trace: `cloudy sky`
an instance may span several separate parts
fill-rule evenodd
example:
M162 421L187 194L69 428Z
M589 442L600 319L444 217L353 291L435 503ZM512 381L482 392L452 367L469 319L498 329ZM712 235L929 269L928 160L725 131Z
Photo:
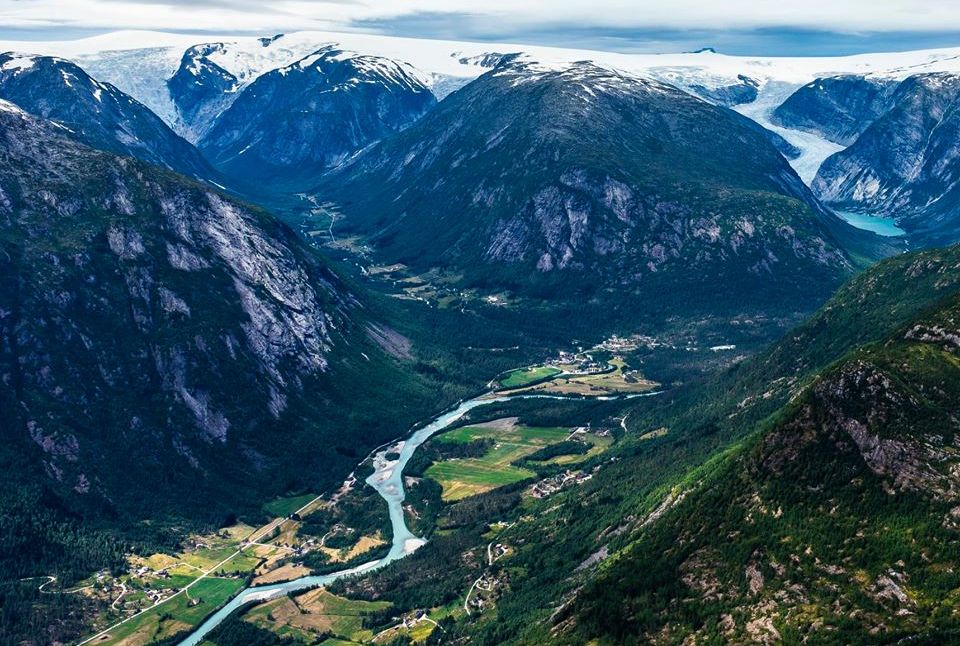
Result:
M0 0L0 39L56 39L78 37L118 29L150 29L212 33L262 34L307 29L362 31L395 35L490 41L507 41L625 51L685 51L709 46L733 54L830 54L897 50L960 45L960 2L956 0L649 0L63 0Z

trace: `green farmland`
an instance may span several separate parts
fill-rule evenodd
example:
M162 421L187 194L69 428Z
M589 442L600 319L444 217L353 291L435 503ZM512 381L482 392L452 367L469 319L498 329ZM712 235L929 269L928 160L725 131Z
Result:
M569 430L562 428L533 428L521 426L501 427L475 426L456 429L439 437L436 441L467 443L483 439L492 439L495 443L492 449L479 458L453 459L432 464L426 472L427 476L437 481L443 488L443 500L450 501L461 499L535 476L532 471L516 467L512 463L544 447L564 440L569 434Z
M510 389L519 388L551 378L562 373L562 371L556 368L545 366L525 368L514 370L508 373L498 382L500 387L506 389Z

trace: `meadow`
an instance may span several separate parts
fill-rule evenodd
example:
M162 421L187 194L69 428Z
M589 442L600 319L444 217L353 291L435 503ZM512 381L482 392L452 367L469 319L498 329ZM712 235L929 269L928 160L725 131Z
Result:
M562 371L556 368L547 366L536 366L538 367L524 368L511 371L498 381L500 387L506 389L511 389L523 387L546 380L557 375L561 374Z
M448 443L467 443L487 439L494 440L493 448L480 457L448 460L435 463L427 469L426 475L439 483L443 489L442 499L447 502L458 500L536 476L533 471L513 466L513 463L549 445L563 441L571 433L567 428L536 428L513 425L491 425L462 427L439 436L436 441Z

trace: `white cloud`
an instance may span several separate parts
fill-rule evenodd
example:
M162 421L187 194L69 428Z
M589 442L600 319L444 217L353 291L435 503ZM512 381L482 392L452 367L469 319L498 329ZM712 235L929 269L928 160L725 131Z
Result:
M800 2L769 0L545 0L287 0L268 2L213 0L25 0L0 0L0 25L6 28L77 28L116 29L120 28L221 31L259 31L309 29L344 29L357 22L402 19L421 14L449 15L454 22L459 15L469 15L472 21L513 31L563 27L624 29L750 29L770 27L808 28L847 32L947 31L960 29L960 11L955 0L807 0Z

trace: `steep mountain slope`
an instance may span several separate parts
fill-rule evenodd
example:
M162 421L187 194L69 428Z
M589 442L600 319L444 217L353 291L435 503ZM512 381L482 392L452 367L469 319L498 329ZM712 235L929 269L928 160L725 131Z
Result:
M840 225L833 216L819 211L814 199L756 124L659 82L636 78L588 63L549 67L521 59L506 63L450 96L413 127L367 150L327 176L316 192L320 199L336 202L345 216L335 224L337 233L363 235L387 262L403 262L421 271L435 268L463 276L464 282L554 298L610 293L618 298L655 297L665 305L680 286L687 291L686 301L705 294L705 309L725 299L755 305L777 293L808 302L823 295L847 273L850 265L827 228Z
M955 296L931 312L920 316L881 345L864 347L824 373L765 430L694 475L688 496L603 569L596 580L581 592L575 629L585 636L600 636L618 643L673 643L692 638L758 642L809 640L841 643L886 642L919 637L932 643L955 640L960 630L953 608L960 577L951 565L958 557L957 547L960 425L954 412L960 397L960 300Z
M268 215L225 198L207 188L130 159L91 150L64 137L62 130L33 118L8 103L2 103L0 149L0 265L5 279L0 287L0 362L5 478L24 478L51 490L71 507L124 518L151 518L160 526L167 517L212 523L230 511L257 506L270 493L306 486L323 487L347 473L364 447L376 444L419 415L428 391L422 379L406 372L410 344L378 321L300 240ZM404 395L368 409L361 403L375 392Z
M957 134L960 127L960 75L948 74L915 75L899 84L890 99L890 109L872 123L849 148L829 158L822 166L813 184L814 191L825 201L839 208L892 216L918 241L931 245L951 243L960 237L960 153Z
M443 538L445 548L411 556L405 572L420 572L441 554L460 595L477 575L498 583L498 594L487 598L493 605L445 627L440 643L513 644L570 643L682 643L686 640L750 643L774 641L774 628L786 642L805 638L815 643L877 643L958 625L950 607L960 583L949 564L957 557L953 513L956 503L955 409L960 396L956 338L960 307L960 246L894 257L853 279L810 320L765 353L722 374L655 397L631 402L524 406L487 413L489 417L517 414L526 425L581 424L624 430L610 456L593 464L590 481L538 501L509 490L449 515L515 524L498 532L495 541L509 547L507 555L456 586L471 560L485 555L489 539L464 533ZM364 584L342 586L349 593L421 607L444 602L440 594L417 593L396 583L397 574L388 571Z
M880 116L889 109L890 98L897 85L893 79L846 75L818 79L796 91L773 112L773 122L781 126L816 133L833 142L849 146Z
M53 121L69 131L75 138L92 147L122 155L129 155L192 177L211 178L218 175L192 145L178 136L159 118L147 108L111 85L97 81L72 62L58 58L0 53L0 98L14 103L28 112Z
M219 65L211 59L211 55L222 50L224 45L218 43L192 46L184 53L180 66L173 76L168 79L166 84L171 98L176 106L178 123L182 124L182 128L193 141L197 141L213 124L215 120L235 99L241 82L234 74Z
M331 47L326 47L295 63L263 75L250 85L217 120L200 142L201 149L220 169L231 175L248 179L270 177L287 182L314 178L364 146L401 129L420 118L436 102L434 97L410 67L387 59L353 54Z

